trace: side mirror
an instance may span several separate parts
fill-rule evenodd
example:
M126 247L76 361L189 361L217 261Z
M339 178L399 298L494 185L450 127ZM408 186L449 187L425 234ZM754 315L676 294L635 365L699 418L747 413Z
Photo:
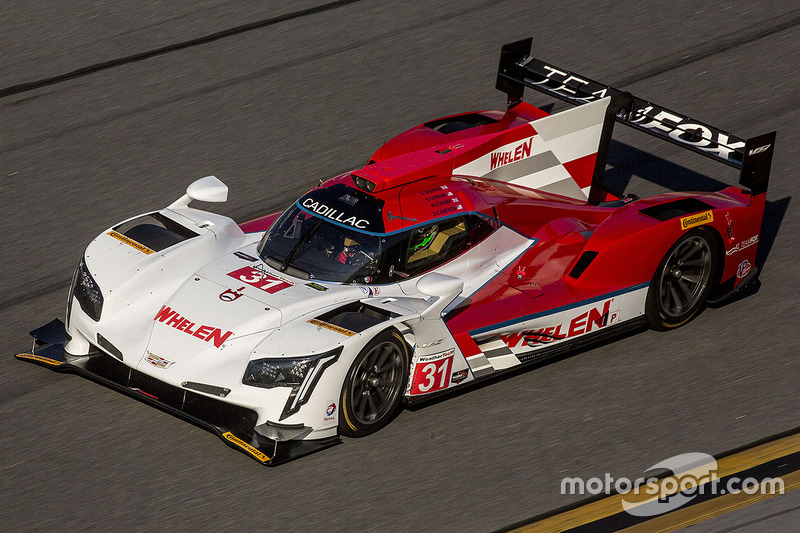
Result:
M182 209L188 207L189 203L194 200L214 203L227 201L228 187L220 180L212 175L197 179L186 188L186 194L170 205L169 204L168 209Z
M463 291L464 283L462 279L435 272L422 276L419 280L416 285L417 290L421 293L429 296L433 296L437 298L429 308L422 312L422 318L439 318L444 308L448 305Z

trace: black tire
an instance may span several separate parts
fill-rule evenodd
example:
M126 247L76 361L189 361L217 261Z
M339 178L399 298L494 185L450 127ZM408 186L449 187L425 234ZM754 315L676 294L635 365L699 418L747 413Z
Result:
M361 437L376 432L390 422L398 409L406 386L410 357L408 347L402 336L396 329L392 328L382 332L373 338L362 350L353 363L344 382L340 399L340 409L339 429L340 433L352 437Z
M713 283L717 265L718 251L718 240L710 228L695 228L683 235L670 248L658 266L649 287L646 303L645 318L650 327L657 330L667 330L681 326L693 318L703 306Z

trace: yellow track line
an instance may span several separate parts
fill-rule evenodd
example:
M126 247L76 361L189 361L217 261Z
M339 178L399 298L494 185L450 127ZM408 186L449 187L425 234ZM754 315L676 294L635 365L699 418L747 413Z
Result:
M648 494L643 490L638 494L616 494L521 527L513 531L527 533L550 532L554 533L564 531L587 524L624 512L622 501L647 503L659 497L658 495ZM794 434L734 454L723 458L718 461L716 473L717 478L722 478L784 456L800 451L800 434ZM681 479L675 475L660 480L656 483L659 495L661 486L667 480ZM677 490L664 494L676 493ZM787 483L786 491L790 490ZM650 520L644 524L651 524Z
M620 531L631 533L646 532L666 532L684 528L773 497L781 493L767 494L747 494L742 492L738 494L728 494L705 501L686 508L682 508L651 519L647 521ZM784 493L795 489L800 488L800 471L795 471L782 477L784 484Z

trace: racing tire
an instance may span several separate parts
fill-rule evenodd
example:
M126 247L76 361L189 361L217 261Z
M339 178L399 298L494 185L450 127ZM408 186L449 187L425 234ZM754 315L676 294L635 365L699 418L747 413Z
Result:
M374 433L390 422L398 410L406 386L410 359L409 349L401 334L394 328L390 328L377 335L363 348L354 361L344 381L340 399L340 410L339 430L341 434L351 437L361 437Z
M653 329L663 331L681 326L693 318L703 306L713 283L718 257L718 242L712 230L707 228L695 228L685 234L673 244L659 264L650 284L646 300L645 317L647 324Z

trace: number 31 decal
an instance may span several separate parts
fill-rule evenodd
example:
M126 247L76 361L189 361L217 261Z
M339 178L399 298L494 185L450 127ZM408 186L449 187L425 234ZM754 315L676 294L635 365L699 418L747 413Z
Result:
M250 266L246 266L227 274L230 276L260 289L268 293L274 293L294 285L287 280L279 279Z
M451 372L454 350L450 350L439 354L421 357L415 367L415 371L410 394L424 394L440 390L446 388L448 384Z

